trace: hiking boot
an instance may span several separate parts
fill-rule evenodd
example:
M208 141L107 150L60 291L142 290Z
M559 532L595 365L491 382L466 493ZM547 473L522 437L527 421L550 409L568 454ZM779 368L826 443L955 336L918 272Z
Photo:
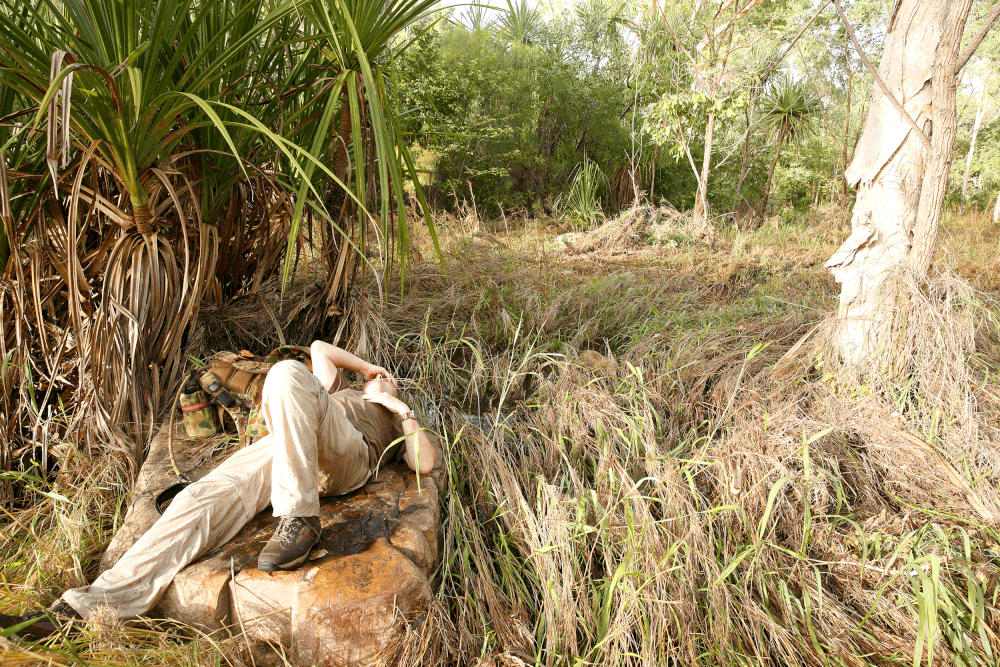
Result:
M306 560L311 550L320 540L321 527L319 517L282 517L274 534L260 553L258 559L258 569L265 571L287 570L295 568Z
M61 598L59 598L48 607L49 613L58 617L74 620L79 620L82 618L78 612L68 603Z
M6 630L30 622L28 625L11 634L30 641L38 641L46 638L61 629L60 619L79 620L80 616L69 604L59 599L46 610L36 610L18 615L9 615L0 613L0 637Z

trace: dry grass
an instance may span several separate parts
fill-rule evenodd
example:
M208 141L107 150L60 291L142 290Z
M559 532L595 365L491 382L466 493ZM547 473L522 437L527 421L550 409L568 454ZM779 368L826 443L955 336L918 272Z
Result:
M954 267L979 290L994 292L1000 290L1000 255L996 252L1000 241L1000 224L993 222L991 210L962 213L953 212L946 215L943 220L939 252L939 257Z
M993 511L1000 404L990 378L996 371L996 327L988 316L990 299L949 274L915 290L916 304L897 325L902 350L894 375L862 378L847 376L814 351L816 336L796 345L833 304L830 283L801 278L819 272L824 250L814 239L794 247L761 246L759 239L796 233L764 229L754 235L736 234L718 254L702 251L697 267L681 247L668 254L643 250L617 260L599 252L580 259L523 256L524 274L486 248L469 248L441 278L422 276L401 306L386 315L395 328L422 327L423 335L410 334L406 367L426 390L440 429L451 436L452 490L446 566L442 574L441 626L452 630L424 646L423 664L437 664L476 652L484 664L815 664L981 664L995 661L1000 585ZM783 308L741 319L742 307L766 288ZM583 348L614 352L614 359L597 373L574 362ZM631 335L601 336L604 327L577 330L564 298L592 321ZM614 229L619 240L636 238L634 213ZM655 335L641 324L650 320L661 326ZM845 220L829 215L829 226L840 228Z
M411 665L796 665L995 664L1000 646L1000 553L995 525L1000 390L993 299L950 273L912 291L921 297L896 325L900 352L892 373L852 377L817 351L822 321L835 304L835 286L820 266L843 220L831 214L826 231L790 228L724 233L715 251L696 244L637 248L630 255L593 251L578 256L493 228L502 245L448 238L445 264L414 267L406 295L358 314L355 338L374 358L397 368L420 414L442 434L449 460L443 564L436 576L439 593L426 622L384 662ZM74 521L52 497L10 519L37 528L3 543L5 589L22 603L43 602L72 577L54 577L44 593L28 587L29 577L59 571L61 548L91 563L107 534L119 483L113 478L88 478L83 458L61 490L84 508L80 534L66 530ZM81 650L148 662L252 664L237 641L166 641L157 632L132 628L127 639L79 637ZM18 565L51 532L67 534L29 571ZM267 341L266 325L224 314L210 314ZM306 293L273 304L284 314Z

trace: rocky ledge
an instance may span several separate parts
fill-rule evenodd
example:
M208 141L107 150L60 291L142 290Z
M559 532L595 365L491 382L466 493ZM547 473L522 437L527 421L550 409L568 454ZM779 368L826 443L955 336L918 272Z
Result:
M256 557L278 523L268 510L254 518L232 541L188 566L174 580L150 615L185 622L207 631L241 633L262 647L279 646L295 665L344 666L367 664L398 642L408 626L417 627L422 622L433 595L429 579L439 564L439 546L442 538L439 496L445 479L441 456L433 473L419 478L400 462L386 467L362 489L347 495L322 499L322 542L302 568L288 572L263 572L256 569ZM102 570L110 567L159 516L155 507L156 494L177 480L169 464L165 427L151 444L150 453L133 490L132 501L124 521L102 560ZM206 474L214 466L194 459L208 458L204 442L195 443L179 435L175 441L181 470L192 469L192 479Z

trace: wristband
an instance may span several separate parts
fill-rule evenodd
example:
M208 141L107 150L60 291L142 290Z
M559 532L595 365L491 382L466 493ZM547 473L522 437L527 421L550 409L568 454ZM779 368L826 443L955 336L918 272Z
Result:
M397 419L401 422L406 421L404 420L411 419L416 420L416 416L412 410L408 410L403 413L398 415L397 414Z

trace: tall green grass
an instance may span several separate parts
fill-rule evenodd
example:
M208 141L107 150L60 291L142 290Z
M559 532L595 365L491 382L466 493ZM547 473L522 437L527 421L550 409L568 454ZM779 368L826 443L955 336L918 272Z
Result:
M650 364L626 355L611 373L595 372L569 358L539 353L535 336L512 337L510 348L492 353L466 339L432 341L416 335L403 343L415 385L423 392L423 414L436 414L449 459L448 530L440 581L443 620L455 626L424 650L423 664L438 664L449 656L479 654L491 664L661 665L666 664L994 664L999 591L995 533L969 516L942 515L932 506L903 508L886 497L885 482L836 424L803 423L799 438L778 438L767 448L753 438L768 438L768 425L748 426L726 416L727 406L740 412L787 345L738 356L712 374L726 391L703 394L715 419L693 424L676 407L678 396L697 386L687 372L668 371L672 384ZM459 407L486 394L492 407L474 415ZM699 362L680 348L669 366L678 370ZM453 364L458 350L470 350L469 364ZM771 415L771 429L788 432L779 415ZM522 393L526 381L537 389Z

